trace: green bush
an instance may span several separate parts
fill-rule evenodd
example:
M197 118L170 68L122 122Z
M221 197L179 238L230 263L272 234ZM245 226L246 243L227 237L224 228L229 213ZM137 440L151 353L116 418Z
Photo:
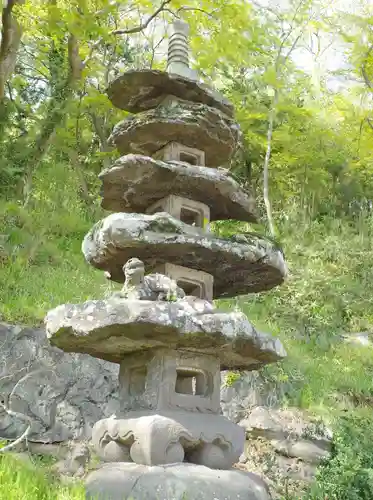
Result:
M327 463L320 467L317 476L317 483L312 487L308 496L308 500L373 500L373 453L372 449L373 439L373 418L369 413L359 415L349 415L340 418L335 433L331 459Z

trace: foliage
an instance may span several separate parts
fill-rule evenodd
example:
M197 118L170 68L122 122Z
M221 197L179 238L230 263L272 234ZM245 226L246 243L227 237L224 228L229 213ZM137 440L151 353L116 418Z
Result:
M79 500L85 498L84 488L80 485L70 486L63 486L56 480L52 476L48 476L47 469L36 466L21 459L18 459L11 455L0 455L0 498L12 500L19 500L24 498L30 500Z
M373 440L373 419L367 412L365 415L347 415L340 419L334 438L332 457L325 466L321 468L317 476L317 483L312 488L307 497L310 500L317 500L321 498L327 498L333 500L370 500L373 496L373 456L371 450L371 444Z

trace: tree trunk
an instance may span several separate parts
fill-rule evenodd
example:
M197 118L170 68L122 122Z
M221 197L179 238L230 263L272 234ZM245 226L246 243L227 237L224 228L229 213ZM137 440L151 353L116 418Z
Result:
M274 121L276 113L276 109L278 100L278 90L276 87L271 109L270 109L268 125L267 136L267 145L263 171L263 195L266 211L269 229L271 237L274 238L275 234L271 205L269 195L269 164L271 155L273 131Z
M23 3L23 0L8 0L7 5L3 7L2 14L1 45L0 43L0 102L2 102L5 96L5 91L6 83L9 79L14 71L17 59L17 55L22 37L22 29L20 25L12 12L15 5Z
M100 144L100 152L107 153L113 150L113 148L109 146L107 138L107 134L105 130L105 126L103 122L104 121L101 116L99 116L92 111L90 114L93 126L97 136L98 136ZM104 168L109 168L111 163L110 158L105 156L102 163Z
M79 54L77 40L74 35L70 35L68 45L68 54L70 67L68 76L65 81L56 86L55 92L49 104L47 114L38 137L31 146L31 151L27 156L24 156L22 161L25 171L23 196L24 198L24 207L29 204L31 195L33 175L38 166L43 159L54 136L56 129L62 122L65 116L66 107L81 76L82 64Z

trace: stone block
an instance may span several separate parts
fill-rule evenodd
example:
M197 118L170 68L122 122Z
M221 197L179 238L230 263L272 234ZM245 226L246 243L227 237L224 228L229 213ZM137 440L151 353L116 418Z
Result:
M192 200L182 197L173 195L169 195L151 205L146 211L146 213L151 214L159 212L166 212L168 213L177 219L189 225L202 228L208 228L210 220L210 210L208 206L203 203Z
M166 263L157 267L154 272L160 273L165 275L176 281L179 287L183 289L186 295L191 295L205 300L212 301L213 299L213 286L214 278L211 274L189 268L168 263Z
M180 143L176 142L171 142L162 148L153 155L153 158L157 160L168 161L176 161L185 162L197 166L205 166L205 152L199 149L186 146Z
M135 353L125 356L120 365L120 375L119 373L121 410L126 412L130 411L147 409L152 410L159 410L180 409L197 412L220 412L220 367L219 360L212 356L202 355L180 351L172 351L166 352L161 350L154 353Z

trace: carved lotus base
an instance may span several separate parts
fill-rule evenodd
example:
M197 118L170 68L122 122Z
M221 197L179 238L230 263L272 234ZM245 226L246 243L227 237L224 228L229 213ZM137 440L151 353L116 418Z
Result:
M133 462L144 465L162 465L174 463L187 462L205 466L214 469L228 469L237 462L243 450L245 437L244 430L221 415L206 414L178 411L161 412L150 415L143 412L132 412L127 414L125 418L118 419L113 417L96 422L92 432L92 442L99 456L106 462Z

